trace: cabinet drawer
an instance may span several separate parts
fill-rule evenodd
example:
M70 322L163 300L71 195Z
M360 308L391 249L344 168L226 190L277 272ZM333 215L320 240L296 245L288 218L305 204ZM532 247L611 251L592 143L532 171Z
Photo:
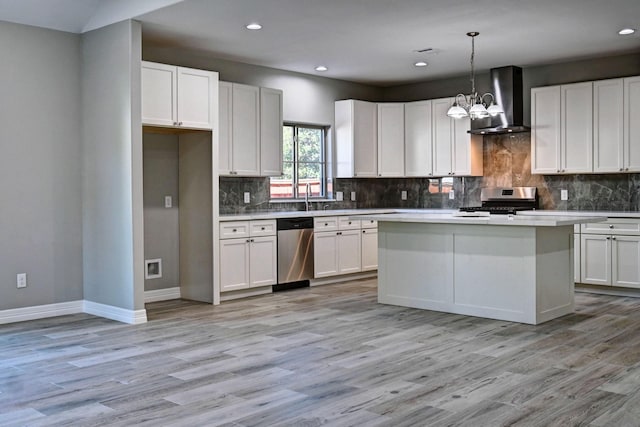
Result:
M366 228L377 228L378 224L378 221L376 220L371 219L367 219L365 220L361 220L361 226L363 229Z
M636 235L640 235L640 220L636 219L614 218L609 218L607 221L598 223L592 223L582 224L581 229L581 233L602 234Z
M250 225L249 221L233 221L229 222L220 222L220 239L225 239L238 238L249 237L250 235L249 229Z
M267 236L276 235L276 220L257 220L250 222L250 234L252 237L263 236Z
M332 216L328 217L320 217L314 218L314 232L323 231L330 231L338 229L338 217Z
M341 230L350 230L359 229L361 228L361 224L360 220L353 220L348 218L350 217L339 217L338 220L338 228Z

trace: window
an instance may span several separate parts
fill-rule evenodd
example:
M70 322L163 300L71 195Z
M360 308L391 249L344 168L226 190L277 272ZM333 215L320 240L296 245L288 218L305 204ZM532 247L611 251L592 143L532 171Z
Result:
M325 152L326 128L320 126L285 124L283 128L283 176L271 178L270 187L271 199L296 199L305 197L308 183L310 189L309 197L320 198L325 197L326 191L326 169Z

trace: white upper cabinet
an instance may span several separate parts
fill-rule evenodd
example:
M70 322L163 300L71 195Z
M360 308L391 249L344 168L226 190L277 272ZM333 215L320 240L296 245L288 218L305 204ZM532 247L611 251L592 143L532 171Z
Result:
M404 154L405 143L404 122L404 103L384 103L378 105L377 116L378 156L378 176L383 177L403 177L405 173Z
M632 172L636 172L640 171L640 77L624 78L624 147L625 169Z
M235 175L248 176L256 176L260 175L260 149L259 145L260 131L259 101L260 95L258 87L233 83L232 88L232 169L231 173Z
M594 172L620 172L625 170L623 138L624 126L623 122L624 118L624 88L623 79L612 79L593 82L594 94L593 100L594 130L593 148L594 154Z
M453 127L453 119L447 116L447 110L451 107L453 100L449 98L432 100L432 112L433 116L432 120L433 132L433 173L437 176L447 176L452 174L452 157Z
M593 153L592 149L593 133L593 114L592 110L593 94L593 86L591 82L561 85L561 136L560 157L561 173L587 173L593 171Z
M232 83L224 82L219 82L219 128L218 133L219 155L219 173L222 175L229 175L232 170L232 99Z
M260 88L260 176L281 176L283 171L282 162L283 118L283 93L281 90L265 88Z
M427 177L433 175L432 151L432 101L428 100L426 101L411 102L405 104L405 175L409 177Z
M336 177L340 178L357 177L374 177L378 176L377 165L377 103L354 100L335 101L336 159L337 157Z
M560 122L561 118L560 107L560 86L551 86L549 87L532 88L531 93L531 165L532 173L543 174L555 174L559 172L561 168L560 157L561 131Z
M592 131L593 125L592 107L593 101L593 86L590 82L565 85L535 88L531 92L532 138L531 151L532 173L545 174L580 173L589 173L593 171L593 135Z
M433 174L437 176L481 176L483 172L482 147L482 137L469 134L471 123L469 118L453 119L446 115L453 102L452 97L432 100L432 110Z
M218 82L217 73L212 72L143 61L141 73L142 99L142 124L149 125L211 130L213 119L215 96L215 86Z

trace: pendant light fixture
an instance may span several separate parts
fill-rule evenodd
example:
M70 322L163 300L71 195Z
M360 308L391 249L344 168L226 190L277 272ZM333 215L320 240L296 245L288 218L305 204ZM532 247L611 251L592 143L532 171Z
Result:
M504 113L503 109L495 103L495 96L491 93L486 93L481 96L476 92L475 85L475 71L474 66L475 44L475 37L480 34L477 32L470 32L466 35L471 37L472 43L471 57L470 61L471 67L471 94L467 96L461 93L456 96L453 104L448 111L447 115L455 119L469 117L472 119L484 118Z

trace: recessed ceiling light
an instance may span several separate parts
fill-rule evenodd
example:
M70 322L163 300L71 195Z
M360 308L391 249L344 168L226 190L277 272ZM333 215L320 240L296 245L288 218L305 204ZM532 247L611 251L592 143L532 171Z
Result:
M258 23L251 23L247 25L246 24L246 28L250 30L258 30L262 29L262 25L261 25Z
M625 28L618 31L619 36L620 35L629 35L635 33L636 30L631 28Z
M427 62L423 61L419 61L415 63L414 62L414 66L419 67L425 67L429 64Z
M321 65L315 67L315 70L321 72L327 71L329 69L325 66Z

